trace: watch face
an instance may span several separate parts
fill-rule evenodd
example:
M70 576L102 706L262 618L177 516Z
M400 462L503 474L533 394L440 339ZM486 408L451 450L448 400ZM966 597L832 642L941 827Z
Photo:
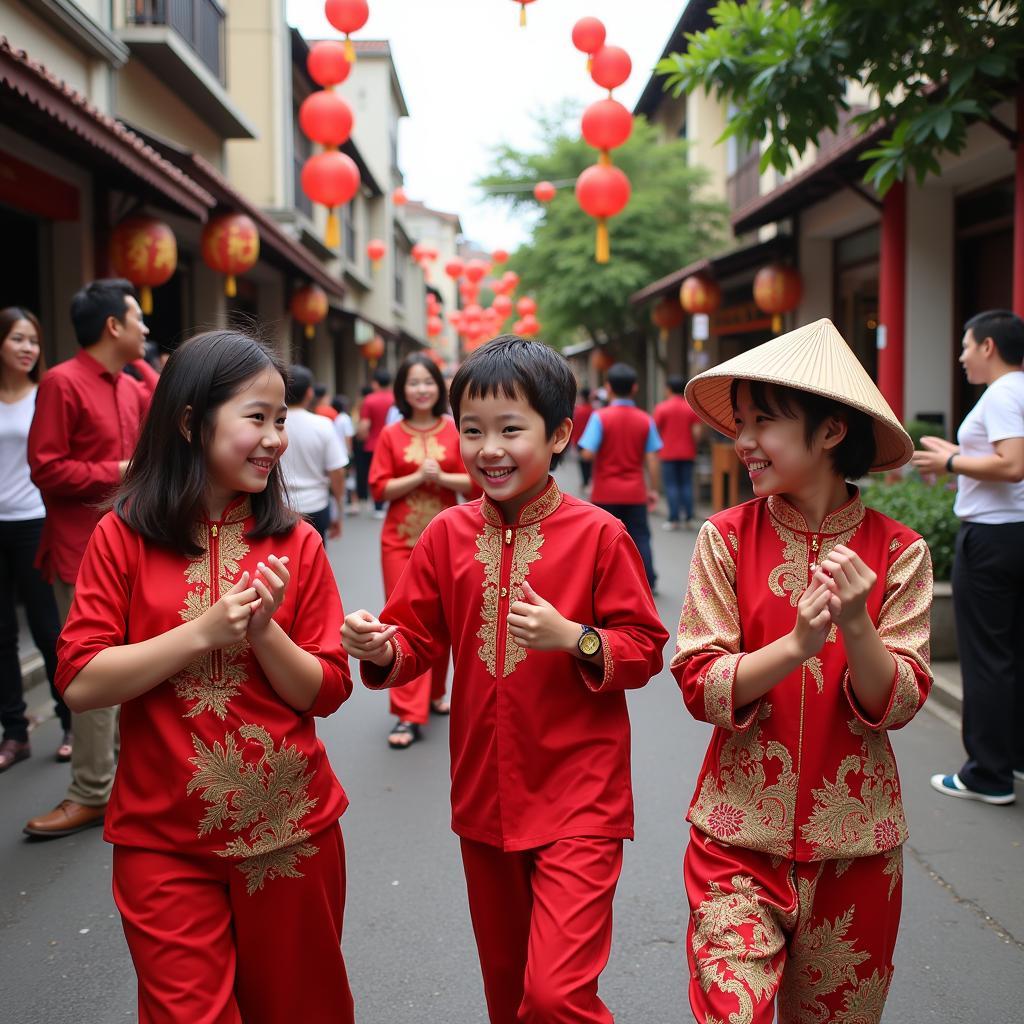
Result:
M597 653L601 646L601 641L600 636L595 632L589 631L582 635L578 645L581 652L587 656L591 656Z

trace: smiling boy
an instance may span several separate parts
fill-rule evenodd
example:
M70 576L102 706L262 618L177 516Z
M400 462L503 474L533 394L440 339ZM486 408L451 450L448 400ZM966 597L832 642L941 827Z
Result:
M619 521L594 506L560 492L549 472L570 441L576 382L563 358L541 343L503 335L472 354L452 380L450 397L465 466L485 497L441 512L427 527L379 620L364 610L347 616L342 636L347 651L360 660L363 682L372 688L401 685L425 670L450 642L454 658L451 719L452 827L459 836L490 1021L551 1020L608 1024L613 1018L596 991L610 951L612 901L621 866L623 839L633 838L629 726L624 690L641 687L660 670L667 635L655 610L638 552Z

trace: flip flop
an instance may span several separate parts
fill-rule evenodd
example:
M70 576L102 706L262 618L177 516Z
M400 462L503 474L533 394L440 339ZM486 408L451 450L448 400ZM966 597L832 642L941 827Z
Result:
M444 698L439 698L430 700L430 713L439 716L448 716L450 713L450 703Z
M416 723L398 720L388 735L388 744L392 750L402 750L410 747L421 738L420 726ZM399 738L403 738L409 736L408 742L394 742Z

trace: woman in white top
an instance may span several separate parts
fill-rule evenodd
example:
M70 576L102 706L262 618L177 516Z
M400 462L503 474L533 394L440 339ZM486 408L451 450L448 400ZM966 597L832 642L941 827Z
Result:
M63 734L57 753L58 761L71 760L71 715L53 687L60 622L53 592L34 565L46 511L40 493L31 481L27 455L27 438L34 411L38 381L44 369L39 322L31 312L16 306L0 310L0 479L4 482L0 491L0 723L3 733L0 749L0 773L31 755L18 649L17 598L22 600L33 640L42 655Z
M963 682L962 736L968 759L955 774L934 774L930 784L944 795L1002 805L1015 802L1014 781L1024 781L1024 371L1024 320L1008 311L995 310L977 315L966 323L960 360L969 382L987 388L959 427L957 445L932 436L921 439L926 451L915 453L912 463L924 472L957 474L959 486L954 510L962 523L957 539L953 575L953 598Z

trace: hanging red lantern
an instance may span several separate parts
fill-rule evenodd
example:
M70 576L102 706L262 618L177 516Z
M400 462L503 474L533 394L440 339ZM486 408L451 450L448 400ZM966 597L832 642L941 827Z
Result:
M629 110L615 99L607 98L591 104L584 113L582 119L582 134L588 144L604 152L622 145L629 139L633 125L633 117Z
M475 301L479 294L479 284L466 280L460 282L459 287L460 296L465 304L471 303Z
M456 280L462 276L464 271L464 263L459 259L452 259L445 264L445 272L452 280Z
M690 276L685 279L680 287L679 300L682 307L688 314L712 314L719 308L721 301L721 290L717 282L706 274L699 273Z
M175 237L170 227L164 222L145 216L129 217L117 225L112 233L110 243L110 257L112 265L120 276L127 279L140 291L140 307L145 315L152 312L152 288L160 286L170 279L177 266L177 247Z
M520 322L520 333L524 336L534 336L540 332L540 324L536 317L532 313L523 316Z
M381 239L371 239L367 244L366 249L367 255L371 262L371 267L375 272L379 270L380 264L387 252L387 246Z
M345 34L345 53L348 61L353 64L356 58L354 46L350 37L352 33L357 31L364 26L369 16L369 10L367 0L325 0L325 14L329 22L339 31Z
M375 367L380 358L384 355L385 349L385 344L383 339L378 335L374 335L368 342L361 346L360 352L363 357L369 364L371 368Z
M782 326L782 314L797 308L802 296L802 280L798 270L780 263L772 263L760 269L755 276L753 286L754 301L760 310L772 315L772 328L775 333L780 333Z
M407 204L408 200L404 187L399 186L394 189L392 195L392 201L395 206L403 206Z
M226 276L225 285L225 296L234 297L237 293L236 276L250 270L259 259L260 241L258 229L250 217L238 213L228 213L212 218L204 228L201 237L202 258L208 267Z
M508 252L503 249L496 249L491 253L492 264L502 265L508 262L509 256Z
M521 317L535 314L537 309L536 301L531 296L523 296L516 304L516 309Z
M618 168L609 165L597 164L586 169L578 178L576 184L576 198L584 212L598 220L595 253L596 262L604 264L610 260L610 246L606 219L615 216L623 210L630 199L631 187L628 177Z
M313 141L327 147L338 147L350 138L354 120L352 110L344 99L328 88L311 94L301 104L298 114L300 127L305 135Z
M584 17L577 21L572 30L572 41L575 48L588 55L587 72L591 72L593 56L604 44L606 36L606 30L604 24L598 19L594 17Z
M426 329L428 337L434 338L441 334L444 326L443 321L439 316L432 316L427 319Z
M685 318L685 313L680 303L673 298L666 296L659 301L653 308L651 316L654 323L659 329L659 335L662 342L667 341L670 331L682 325Z
M597 373L602 374L607 372L615 362L614 357L603 348L596 348L592 350L590 362L593 368Z
M450 326L456 330L459 330L462 320L462 310L454 309L448 315L448 321Z
M426 354L439 369L443 371L446 365L443 357L440 352L434 349L429 349Z
M600 86L610 91L625 83L631 74L632 66L628 52L618 46L603 46L592 56L591 75L593 81Z
M356 194L360 185L360 177L358 167L350 157L338 151L332 150L315 155L306 161L301 174L301 184L303 191L311 200L328 207L328 217L324 243L330 248L337 248L340 243L340 228L335 208L349 202Z
M506 293L510 295L515 291L520 281L519 275L515 272L510 270L505 272L502 276L501 280L505 288Z
M527 23L526 8L527 5L534 2L534 0L513 0L513 2L520 4L521 9L520 14L520 26L525 27Z
M314 43L311 47L307 59L307 70L311 78L321 87L328 88L346 81L352 66L346 56L344 44L330 39Z
M428 314L435 315L440 311L440 303L433 292L428 291L426 295L426 299L425 303Z
M537 200L542 203L548 203L555 197L556 193L555 185L548 181L539 181L534 187L534 195Z
M511 313L513 308L513 303L511 298L504 294L498 294L493 301L492 307L501 318L503 320L507 318Z
M290 312L294 319L305 326L305 336L311 340L315 334L315 327L326 318L329 306L327 294L318 285L309 284L293 293L290 304Z
M469 281L475 284L479 284L491 269L489 265L486 261L479 259L471 259L465 266L464 272Z
M410 250L410 256L415 262L419 263L426 258L426 246L422 243L415 243Z

